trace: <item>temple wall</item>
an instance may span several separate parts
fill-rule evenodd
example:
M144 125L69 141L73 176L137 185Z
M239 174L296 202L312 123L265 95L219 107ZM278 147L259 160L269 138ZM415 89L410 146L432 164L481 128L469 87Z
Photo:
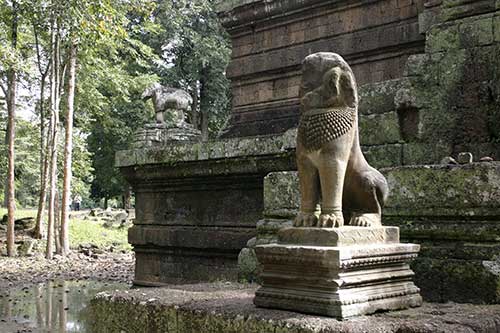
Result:
M239 2L228 7L221 7L226 10L221 15L224 24L231 36L233 54L227 73L232 82L233 107L230 129L224 136L246 136L279 133L297 124L298 116L298 96L300 84L300 62L308 55L315 52L335 52L341 54L352 66L359 85L402 78L407 56L424 51L424 36L419 32L418 14L423 11L423 0L413 1L403 0L355 1L291 1L282 0L273 2L251 1L239 6Z
M262 216L274 218L265 208L267 199L263 178L270 173L295 170L295 128L298 118L299 64L307 54L319 51L332 51L342 54L353 67L359 83L359 131L363 151L370 164L377 168L439 163L443 157L466 150L474 153L475 159L487 155L500 160L500 5L498 0L471 1L467 0L394 1L388 0L347 1L294 0L234 0L223 2L219 10L233 41L234 52L228 75L233 83L234 104L231 122L223 138L208 142L165 143L117 153L116 164L136 192L137 218L128 236L136 254L136 283L154 285L181 280L237 279L242 267L255 265L250 256L256 233L263 241L284 223L263 222ZM421 205L392 207L386 213L384 222L398 225L408 240L430 245L423 253L422 267L414 269L421 274L428 300L447 292L450 300L495 302L500 299L492 290L498 285L498 244L486 234L498 234L498 215L486 216L483 209L472 217L467 214L468 202L452 201L457 210L452 215L424 216L418 212L409 217L404 213ZM440 184L442 189L454 188L458 198L461 191L468 193L467 183L461 182L462 190L447 175L446 167L421 174L418 168L403 169L407 180L425 176L431 186L438 175L445 175ZM464 173L464 177L487 178L498 174L498 165L491 169L479 168L478 175ZM480 182L485 190L478 194L488 205L499 190ZM431 203L442 202L438 192L418 191L408 182L408 192L427 195ZM468 288L475 280L486 292L460 293L461 288ZM295 214L294 200L285 201L288 205L279 213L289 217ZM416 236L424 226L451 232L438 234L426 230ZM276 199L294 190L275 183L276 188L283 189ZM448 289L435 281L447 281ZM472 240L477 230L486 230ZM450 231L460 226L460 234ZM415 231L404 229L411 224ZM437 239L439 246L432 245Z

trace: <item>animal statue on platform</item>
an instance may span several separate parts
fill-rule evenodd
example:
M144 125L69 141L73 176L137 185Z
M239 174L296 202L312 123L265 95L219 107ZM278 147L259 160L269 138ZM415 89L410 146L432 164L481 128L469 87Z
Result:
M302 79L300 93L301 112L298 130L296 154L301 194L300 212L294 221L294 227L318 227L327 228L343 226L345 221L354 226L381 226L381 210L388 194L388 185L384 176L368 164L360 148L358 128L358 98L356 81L352 70L345 60L338 54L322 52L310 55L303 60Z
M186 123L185 112L191 109L192 99L188 92L180 89L165 87L157 83L144 91L142 95L142 100L152 99L156 115L156 122L160 125L164 125L167 119L175 127L182 127L191 126L191 124Z

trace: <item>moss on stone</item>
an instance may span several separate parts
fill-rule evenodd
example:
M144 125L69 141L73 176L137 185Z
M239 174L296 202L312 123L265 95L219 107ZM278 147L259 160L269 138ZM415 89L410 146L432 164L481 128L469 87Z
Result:
M439 259L420 257L412 264L412 268L415 272L415 282L421 289L421 293L426 301L445 302L452 300L456 302L485 303L498 303L500 300L500 294L498 288L500 282L500 278L497 272L493 272L483 265L482 261L450 259Z
M451 155L452 151L451 145L449 145L442 143L428 144L430 143L407 143L403 144L402 151L402 164L405 165L432 164L436 164L440 162L444 157Z
M493 17L493 29L494 41L496 42L500 42L500 15L497 15Z
M376 114L359 117L359 131L360 141L362 145L379 145L397 143L401 142L402 140L401 136L398 116L396 112L388 112L381 114Z
M391 190L386 207L398 211L404 210L405 215L422 216L427 207L427 213L434 216L449 215L459 216L467 212L466 216L473 217L480 214L497 215L499 210L498 203L500 199L500 163L476 163L464 166L437 166L403 167L384 170ZM475 211L479 208L485 208L485 210Z
M211 141L200 143L171 143L164 146L123 151L117 152L115 165L118 167L126 167L135 165L158 164L165 164L169 165L181 162L185 162L207 160L214 160L232 158L257 156L286 154L295 148L295 129L280 135L267 136L248 138L237 138Z
M358 91L359 95L359 114L364 115L377 114L392 111L394 110L394 97L401 84L401 80L399 79L385 81L367 84L360 86Z
M424 304L422 308L376 314L340 321L333 318L307 315L285 311L257 308L251 303L256 288L248 285L235 290L235 284L225 283L186 286L170 286L159 289L142 289L100 294L90 303L90 310L93 320L90 330L94 332L173 332L180 333L203 332L226 333L233 332L260 333L264 332L297 333L370 332L454 332L472 330L479 332L493 332L500 318L498 305L487 306ZM489 283L481 283L486 292L491 291ZM465 290L465 294L471 291Z
M461 47L468 48L476 46L488 45L492 43L494 39L493 34L493 18L489 15L485 17L477 20L467 20L460 24L459 29Z
M432 27L428 32L426 36L426 53L440 52L445 50L456 49L460 47L459 38L459 33L458 26L454 24L443 24L438 26Z
M362 150L366 158L370 165L376 168L381 168L386 167L397 166L402 165L402 144L387 144L389 145L366 146L362 146Z

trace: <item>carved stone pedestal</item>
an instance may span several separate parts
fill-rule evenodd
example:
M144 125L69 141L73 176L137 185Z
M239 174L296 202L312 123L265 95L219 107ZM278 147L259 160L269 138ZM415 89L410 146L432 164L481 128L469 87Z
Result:
M144 129L139 130L135 133L134 148L144 148L158 146L163 146L170 143L187 142L196 142L201 140L201 132L189 124L186 123L181 126L168 127L164 124L147 124Z
M256 293L254 303L260 307L274 308L335 317L339 319L371 313L381 310L393 310L419 306L423 303L418 289L412 281L413 273L408 263L417 256L420 245L399 243L399 229L395 227L343 227L330 229L310 228L287 228L279 231L277 244L260 245L255 248L259 262L263 264L262 286Z

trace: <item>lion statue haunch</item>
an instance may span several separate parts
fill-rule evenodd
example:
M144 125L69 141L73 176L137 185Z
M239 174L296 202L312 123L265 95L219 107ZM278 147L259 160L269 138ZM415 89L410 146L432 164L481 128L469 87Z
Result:
M297 160L301 197L300 211L294 222L295 227L339 227L344 225L344 220L355 226L374 226L381 225L381 210L388 193L387 181L382 174L368 164L362 153L359 142L357 109L358 105L357 85L352 70L342 57L334 53L316 53L304 58L300 93L301 113L297 138ZM318 217L318 204L321 208Z

